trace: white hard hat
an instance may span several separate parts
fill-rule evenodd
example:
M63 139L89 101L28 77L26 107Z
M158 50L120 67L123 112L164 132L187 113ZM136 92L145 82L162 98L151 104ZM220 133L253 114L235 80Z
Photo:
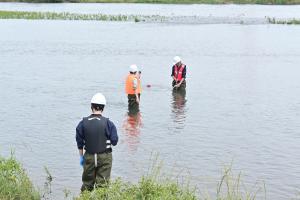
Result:
M92 97L91 102L93 104L97 104L106 105L106 100L105 96L101 93L98 93L96 94Z
M134 65L130 65L129 70L131 72L137 72L138 70L138 69L137 65L133 64Z
M174 60L174 64L178 64L176 63L181 62L181 58L178 56L176 56L172 59Z

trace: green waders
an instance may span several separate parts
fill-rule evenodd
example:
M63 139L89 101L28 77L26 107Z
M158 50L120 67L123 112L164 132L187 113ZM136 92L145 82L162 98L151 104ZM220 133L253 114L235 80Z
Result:
M107 185L105 184L108 184L110 177L112 165L112 154L111 152L98 154L90 154L86 152L84 155L84 164L83 169L82 180L83 184L81 188L81 191L88 190L90 191L94 189L94 185L96 187L103 187Z
M128 110L131 112L137 112L135 113L139 112L139 105L137 101L136 100L136 95L134 94L128 94ZM140 94L138 94L139 99L140 98Z

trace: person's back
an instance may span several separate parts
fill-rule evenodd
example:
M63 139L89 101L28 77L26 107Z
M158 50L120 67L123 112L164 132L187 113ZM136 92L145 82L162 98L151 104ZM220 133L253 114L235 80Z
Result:
M106 142L109 140L108 139L105 132L107 122L108 124L108 119L100 115L93 114L88 117L83 118L83 131L85 134L85 151L91 154L100 153L111 150L106 148L106 145L110 145L110 142Z
M103 110L106 104L106 98L100 93L98 93L92 97L91 104L92 114L80 121L76 129L76 138L77 146L79 151L80 159L80 165L83 166L82 183L81 191L88 190L92 190L96 186L102 186L108 183L110 178L112 163L112 144L113 146L117 145L118 139L117 131L115 125L109 119L102 116Z

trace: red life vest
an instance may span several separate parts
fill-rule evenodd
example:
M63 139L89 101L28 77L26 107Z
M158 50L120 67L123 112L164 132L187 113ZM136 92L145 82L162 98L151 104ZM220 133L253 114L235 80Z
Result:
M177 81L181 81L182 79L182 73L185 67L185 65L183 64L179 67L176 65L174 65L174 75Z

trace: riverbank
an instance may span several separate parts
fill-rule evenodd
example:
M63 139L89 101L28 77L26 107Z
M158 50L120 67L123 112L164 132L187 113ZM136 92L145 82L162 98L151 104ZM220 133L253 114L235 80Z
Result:
M231 18L209 17L187 16L174 16L146 15L129 15L121 14L117 15L109 14L84 14L64 12L40 12L18 11L0 11L0 19L15 19L38 20L79 20L102 21L118 21L139 22L162 23L170 23L193 24L275 24L300 25L300 19L279 19L267 17L259 19L245 18Z
M0 11L0 19L17 19L38 20L84 20L105 21L139 21L138 16L130 15L116 15L96 14L80 14L64 12L65 13L45 12L33 12L13 11Z
M300 4L300 0L1 0L0 2L24 2L45 3L58 3L63 2L84 3L141 3L160 4L250 4L271 5L298 5Z
M300 25L300 19L294 19L286 20L282 20L274 18L268 18L268 22L271 24L276 24L291 25Z
M173 178L161 173L162 163L158 163L156 159L150 167L150 170L147 175L141 177L137 183L126 182L119 178L112 180L107 187L99 188L91 192L86 191L78 197L73 197L73 199L81 200L98 199L109 199L113 200L126 199L173 199L190 200L205 199L209 200L215 198L219 199L234 200L232 199L255 200L258 195L265 195L265 188L257 185L249 192L246 187L241 187L241 174L234 176L231 171L231 168L225 169L217 187L216 194L211 195L206 192L199 198L199 194L204 191L199 191L194 187L191 186L186 178L181 178L179 181L177 176ZM30 199L34 200L43 199L51 199L51 186L52 176L46 167L47 180L46 187L50 188L50 191L38 192L33 185L22 166L12 155L11 157L7 159L0 157L0 199ZM66 190L64 199L68 199L72 198L72 194L70 191Z

